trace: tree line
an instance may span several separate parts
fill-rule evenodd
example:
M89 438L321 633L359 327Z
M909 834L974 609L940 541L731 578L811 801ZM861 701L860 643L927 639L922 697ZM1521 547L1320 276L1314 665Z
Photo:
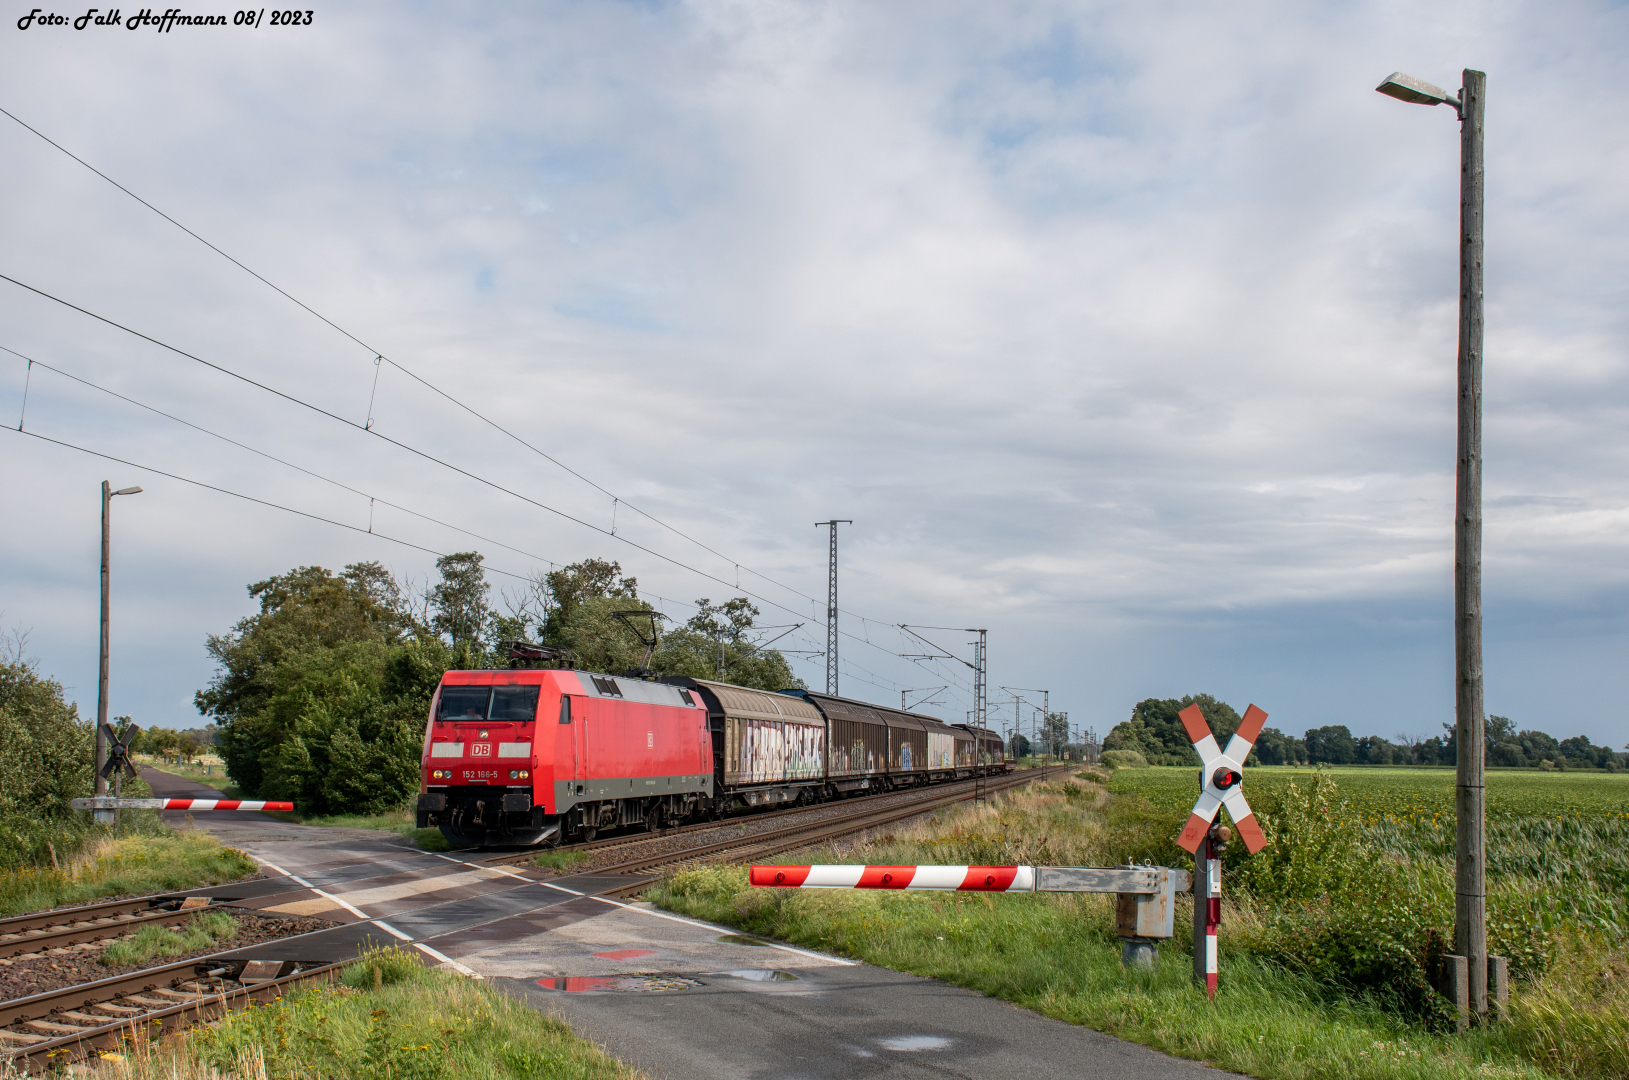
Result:
M430 698L446 670L507 667L509 641L527 641L568 651L577 667L612 674L641 666L647 649L625 616L654 611L618 563L591 559L556 569L494 599L478 552L462 552L437 559L435 583L400 582L378 562L352 563L337 574L316 566L299 567L247 587L261 609L205 643L218 668L209 685L194 695L199 711L218 725L215 741L228 775L247 796L293 800L303 813L374 813L402 805L418 787L421 750ZM716 604L702 597L692 618L661 633L647 667L657 674L716 679L764 689L802 688L781 652L758 647L752 638L758 609L742 597ZM632 621L658 622L657 615L642 615Z
M1457 763L1457 734L1452 725L1444 724L1445 734L1427 738L1399 733L1393 742L1380 736L1353 736L1347 725L1329 725L1308 729L1299 739L1273 727L1264 727L1252 749L1248 764L1286 765L1291 764L1452 765ZM1219 743L1225 746L1241 721L1238 711L1207 693L1175 699L1146 699L1136 704L1129 719L1116 725L1104 739L1103 749L1137 751L1152 765L1198 765L1199 761L1177 714L1188 705L1198 703ZM1537 730L1517 730L1513 720L1492 714L1486 720L1486 763L1491 766L1532 767L1553 769L1602 768L1613 771L1629 766L1629 755L1592 742L1584 735L1560 740Z

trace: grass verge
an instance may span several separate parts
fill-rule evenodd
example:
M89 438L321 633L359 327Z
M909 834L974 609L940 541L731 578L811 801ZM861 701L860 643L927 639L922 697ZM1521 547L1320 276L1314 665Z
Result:
M211 947L234 938L239 930L236 920L227 912L199 913L179 927L161 925L144 927L132 936L114 941L104 951L98 962L111 967L142 963L157 957L179 956Z
M417 830L414 810L408 806L373 815L348 814L328 815L304 815L298 812L268 811L269 816L293 823L321 827L343 827L394 832L405 837L413 837Z
M224 847L206 835L191 831L182 833L166 832L95 840L81 854L57 866L24 868L0 873L0 917L89 902L109 896L179 890L235 880L258 872L255 860L235 849Z
M421 967L411 954L391 948L372 950L346 969L338 985L297 990L267 1006L238 1012L216 1024L158 1044L138 1043L116 1060L104 1060L102 1072L116 1080L216 1080L223 1076L252 1080L287 1077L327 1077L336 1080L639 1080L645 1075L621 1064L557 1019L540 1015L523 1003L458 976Z
M1582 996L1561 1000L1572 979L1559 971L1517 995L1512 1022L1453 1036L1434 1033L1380 996L1339 987L1250 954L1243 944L1261 933L1267 913L1234 901L1224 908L1220 992L1213 1002L1190 983L1191 957L1181 931L1191 917L1179 904L1177 938L1161 944L1159 965L1152 973L1127 971L1119 964L1111 897L1087 895L994 895L750 889L742 867L709 867L678 873L645 894L661 907L756 933L959 984L1069 1022L1090 1026L1171 1053L1272 1080L1338 1076L1351 1080L1440 1077L1618 1077L1613 1039L1621 1032L1625 1011L1597 1007L1584 1025ZM874 842L803 852L781 861L889 864L1002 864L1107 865L1106 853L1123 840L1107 828L1116 813L1097 784L1042 785L1006 796L990 807L963 807Z

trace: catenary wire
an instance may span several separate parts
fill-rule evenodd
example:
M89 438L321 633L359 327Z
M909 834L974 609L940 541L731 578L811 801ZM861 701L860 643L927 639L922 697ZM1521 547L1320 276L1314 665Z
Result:
M7 428L17 434L178 481L206 490L244 500L262 506L379 539L438 557L445 557L446 553L375 530L369 530L330 518L153 467L31 431ZM483 563L483 569L515 580L530 581L531 577ZM850 678L883 689L889 688L850 673ZM648 594L657 599L690 607L696 605Z
M201 357L7 275L0 273L0 279L171 352L316 413L364 434L370 435L430 462L605 536L613 539L670 564L799 617L801 613L779 602L733 584L726 580L530 497L347 418ZM896 655L862 637L839 629L840 635L868 645L890 655Z
M559 561L517 547L355 488L345 483L286 460L65 371L43 361L29 357L5 346L0 346L0 350L26 360L33 366L37 366L214 438L352 493L384 506L551 566L562 565ZM645 592L647 597L667 603L694 608L694 603ZM496 572L531 582L532 578L496 570ZM385 536L370 527L366 533ZM402 542L386 535L393 542Z
M386 363L486 424L610 498L667 530L769 583L810 601L818 602L817 598L744 565L613 493L604 487L447 392L355 335L198 234L6 109L0 108L2 114L223 258L356 344L373 354L376 362ZM371 400L367 427L371 428ZM863 617L844 611L857 618Z
M387 363L412 379L474 417L498 431L529 450L560 468L579 480L612 499L615 504L625 505L636 513L715 556L731 563L737 569L737 580L733 587L764 602L788 611L791 609L753 593L739 589L739 572L743 569L757 578L818 605L818 598L812 596L740 563L705 543L649 513L638 506L622 498L568 465L527 441L471 406L432 383L397 361L384 355L382 351L374 347L276 284L186 226L88 162L6 109L0 108L1 113L52 147L65 155L143 206L246 273L282 296L286 299L333 329L351 341L374 354L376 367L381 363ZM691 567L637 544L633 544L637 548L664 560L708 578L718 583L726 585L731 584L722 579ZM839 613L859 620L864 631L870 623L892 628L892 624L871 619L846 609L838 608ZM870 641L869 632L861 636L838 630L841 635L873 646L882 651L889 651ZM311 408L315 407L257 383L253 384L257 386ZM361 426L363 430L372 432L372 400L370 395L370 404L368 422ZM614 530L607 532L585 522L577 522L619 539ZM326 415L355 426L354 422L344 420L325 410L316 409ZM498 541L477 537L490 543L494 543L511 550L520 551ZM415 453L419 452L393 440L386 439ZM374 384L374 394L377 389L377 371L376 369ZM559 513L546 505L544 508ZM17 285L21 283L9 278ZM201 364L209 362L200 360ZM403 512L414 513L412 510ZM468 533L473 536L478 534ZM254 380L244 380L250 382Z

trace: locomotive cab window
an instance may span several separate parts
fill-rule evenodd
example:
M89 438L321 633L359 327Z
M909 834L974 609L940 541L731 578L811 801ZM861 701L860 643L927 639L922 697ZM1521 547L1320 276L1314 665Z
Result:
M490 715L490 719L496 721L500 720L530 722L536 718L539 686L500 685L493 688Z
M571 710L571 699L569 695L562 695L559 719L559 724L565 725L572 723Z
M445 721L486 721L491 688L486 686L443 686L441 690L438 719Z

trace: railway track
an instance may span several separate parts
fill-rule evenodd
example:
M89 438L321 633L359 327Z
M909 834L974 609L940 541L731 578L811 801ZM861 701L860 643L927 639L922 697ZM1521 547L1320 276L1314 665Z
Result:
M921 815L936 809L977 798L980 792L970 789L947 791L940 789L929 793L931 797L900 806L880 808L824 822L798 824L674 852L659 853L595 869L595 875L628 874L633 878L627 884L601 891L600 896L631 896L658 880L663 872L703 860L765 858ZM1060 768L1051 767L987 779L983 789L988 795L1049 777Z
M479 861L485 865L525 863L544 852L601 851L611 848L643 843L682 834L725 828L738 821L754 824L768 819L840 808L909 793L910 788L850 797L841 801L788 807L776 810L758 811L737 819L721 818L656 830L635 833L575 844L565 844L550 848L534 848L490 856ZM1046 770L1029 770L1024 773L994 774L983 779L987 791L1001 790L1006 785L997 786L1003 780L1022 774L1027 780L1036 779L1030 773ZM958 791L975 786L978 778L968 778L934 787L933 791L943 792Z
M217 1019L252 1002L272 1001L296 983L333 980L344 963L224 960L204 958L175 963L0 1003L0 1055L9 1071L46 1072L124 1045L134 1039ZM1046 779L1059 770L1050 767L987 778L982 785L970 780L914 792L922 797L878 807L868 798L824 806L854 810L837 817L807 821L673 850L652 852L593 870L594 875L626 875L627 882L598 892L610 898L638 893L670 869L708 860L762 858L873 829L978 797ZM223 904L222 899L162 894L0 920L0 957L119 936L145 925L171 923ZM569 850L617 848L722 827L720 822L706 822L572 846ZM535 849L485 858L478 863L524 862L538 855ZM809 813L810 807L795 807L753 815L751 821Z
M221 898L161 894L0 919L0 958L9 958L67 946L116 938L146 926L176 923L223 903Z
M47 1072L105 1051L119 1049L135 1038L146 1038L221 1017L252 1002L270 1002L298 982L331 981L344 964L291 961L215 961L189 960L0 1003L0 1055L4 1056L7 1071Z

